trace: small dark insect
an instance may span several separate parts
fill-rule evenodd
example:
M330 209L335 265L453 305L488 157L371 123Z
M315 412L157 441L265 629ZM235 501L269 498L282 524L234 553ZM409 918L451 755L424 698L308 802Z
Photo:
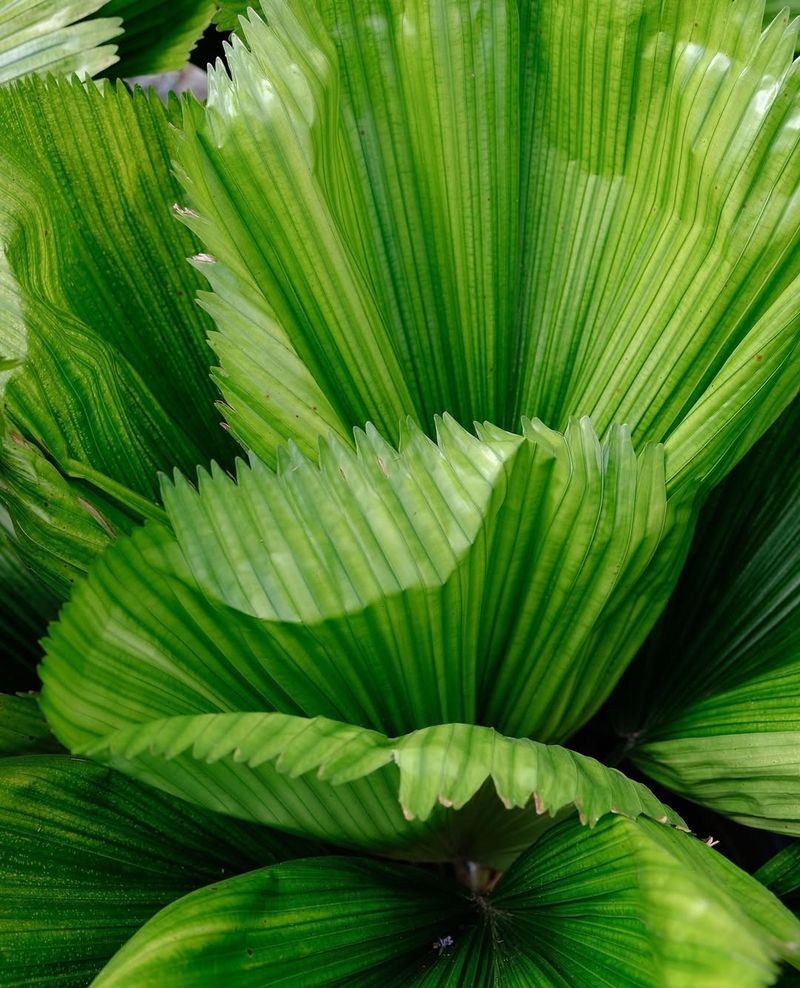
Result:
M433 942L432 947L438 951L439 957L447 950L453 946L454 942L453 937L448 935Z

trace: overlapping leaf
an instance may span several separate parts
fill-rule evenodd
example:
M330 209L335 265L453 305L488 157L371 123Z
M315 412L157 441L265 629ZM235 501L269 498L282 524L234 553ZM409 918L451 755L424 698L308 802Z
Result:
M571 414L590 414L601 436L615 422L629 422L636 445L668 439L669 472L681 486L717 480L772 421L796 391L799 264L796 189L800 177L798 69L790 67L796 32L781 16L762 37L760 5L727 2L701 12L687 0L655 4L637 0L547 0L543 3L370 0L320 0L300 8L281 0L264 0L263 15L245 21L229 55L231 73L212 71L208 109L190 109L180 159L187 191L198 216L185 217L205 242L223 390L233 431L270 463L277 438L293 435L306 453L329 428L342 435L370 418L391 439L400 415L412 413L427 430L435 412L448 411L464 424L481 417L513 430L524 413L563 428Z
M0 759L0 962L4 987L57 984L62 988L85 986L108 958L154 913L186 892L247 869L316 851L315 847L197 809L142 786L100 766L61 755Z
M510 735L559 741L585 721L607 695L660 610L684 558L691 510L666 498L662 452L651 446L637 456L622 428L601 447L588 422L573 423L566 436L529 423L523 437L485 427L477 438L445 418L436 445L411 426L399 454L372 430L358 435L358 451L337 442L323 444L318 468L290 450L276 475L257 461L239 468L237 484L218 471L200 477L199 494L182 478L164 489L165 505L175 533L155 524L109 556L76 595L55 631L43 671L47 709L69 744L83 743L105 727L175 714L260 709L325 716L396 735L440 722L484 723Z
M701 531L674 597L644 656L633 667L618 700L620 729L630 737L636 763L655 778L687 796L752 825L800 834L800 474L796 454L800 404L796 403L758 447L731 476L704 515Z
M0 83L35 73L61 75L76 73L81 77L93 76L116 62L116 45L106 44L121 33L121 21L117 18L105 16L92 18L104 5L107 0L1 0L0 5Z
M526 159L522 175L525 247L521 263L523 325L535 330L522 336L520 410L532 410L552 424L577 411L591 415L600 431L610 422L628 422L636 440L669 438L668 455L692 484L736 455L750 423L754 395L765 412L770 385L786 374L787 358L795 367L777 387L786 402L795 388L797 321L797 225L792 213L800 163L797 145L798 70L791 63L796 33L782 17L761 37L761 5L741 2L704 5L676 0L658 3L611 1L525 4L527 62L523 94Z
M319 718L312 720L278 714L243 713L169 717L113 732L78 751L205 807L340 844L418 860L475 860L501 868L538 837L560 813L578 811L582 822L592 826L610 812L634 818L643 815L681 827L682 820L644 787L593 760L557 747L506 738L489 729L466 725L438 725L393 740L374 732Z
M63 581L65 570L84 568L96 542L150 513L157 493L157 471L181 465L186 471L213 457L227 459L226 446L212 407L214 390L208 379L204 319L193 299L199 278L184 261L194 250L193 238L170 217L175 195L168 143L169 115L156 100L117 89L31 81L0 91L0 226L13 285L9 290L0 348L16 362L5 387L6 423L1 489L23 549L34 564Z
M209 976L247 988L268 982L275 985L453 986L475 988L506 985L611 986L756 986L772 984L778 956L797 958L798 922L763 888L692 838L616 819L587 832L568 822L555 829L504 876L495 892L469 900L464 893L415 870L350 859L292 862L258 871L197 892L166 908L124 947L95 981L97 988L147 988L158 985L167 969L176 988L200 988Z
M239 25L239 18L244 15L252 4L247 2L247 0L217 0L216 7L213 17L214 22L220 30L235 30Z
M113 74L129 76L173 71L182 68L187 62L191 52L209 24L215 9L214 0L171 0L170 4L158 0L105 0L101 13L105 16L113 15L122 19L123 35L117 40L119 62L113 67Z

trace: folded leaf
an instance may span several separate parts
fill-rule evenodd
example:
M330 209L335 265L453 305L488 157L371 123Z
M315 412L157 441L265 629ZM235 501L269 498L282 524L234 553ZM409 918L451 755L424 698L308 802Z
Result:
M39 589L33 599L43 595L51 601L42 612L49 619L55 615L59 603L68 596L76 579L86 571L94 558L120 534L131 530L137 517L133 510L125 510L88 484L66 478L36 445L28 441L14 428L6 429L5 419L0 416L0 504L12 509L8 519L10 550L15 557L14 574L9 574L9 602L16 600L34 583ZM26 649L35 651L34 661L42 655L37 643L45 629L46 621L38 620L35 635L27 637ZM31 573L29 577L17 577L19 568Z
M242 986L283 985L445 986L479 988L507 985L642 987L761 985L773 983L777 956L797 957L798 923L767 891L693 838L617 819L587 832L567 822L552 831L503 877L495 892L471 896L421 871L353 859L321 859L286 863L235 878L192 894L161 911L120 951L94 982L96 988L146 988L160 984L166 969L176 988L200 988L210 977Z
M717 811L754 826L800 834L800 506L800 469L796 455L797 428L800 423L800 403L796 402L779 423L731 476L702 516L700 532L673 599L642 657L633 665L615 703L621 732L628 736L636 764L661 783Z
M207 808L339 844L415 860L476 860L501 868L529 844L560 814L578 811L581 821L591 826L610 812L634 818L643 815L681 827L683 821L645 788L590 758L560 748L506 738L490 729L461 724L441 725L391 739L372 731L319 718L311 720L279 714L241 713L167 717L105 734L100 740L75 750ZM60 720L48 703L44 704L53 723Z
M601 447L588 422L574 423L563 437L533 422L520 437L487 426L475 438L448 418L439 424L438 446L410 426L399 454L371 429L357 436L357 451L334 441L322 445L318 469L293 450L284 455L277 476L257 461L239 468L237 485L218 470L200 477L199 494L180 478L163 492L174 533L155 525L120 546L77 593L54 634L43 670L46 704L71 745L89 740L97 724L122 726L119 692L147 718L219 710L269 710L324 716L395 734L438 723L482 722L510 735L560 741L588 719L607 695L660 610L680 567L691 530L692 506L666 498L661 450L651 446L637 456L621 428Z
M65 75L76 73L82 78L95 75L116 62L116 46L105 43L121 34L121 20L112 17L90 18L104 6L104 0L3 0L0 4L0 83L35 73L41 75Z
M693 481L714 470L717 457L733 460L741 454L726 427L739 435L744 423L733 424L741 408L763 402L773 386L786 404L796 388L797 222L785 223L793 208L800 164L795 127L800 75L792 62L796 31L783 16L763 36L760 4L712 3L702 9L680 2L550 1L522 5L526 58L522 96L527 155L522 172L524 249L520 267L523 324L534 330L523 336L519 412L536 414L552 425L577 412L591 416L601 434L610 422L628 422L636 442L669 439L666 453L694 462Z
M800 731L758 730L758 697L750 694L740 722L732 725L733 733L710 736L701 733L697 736L645 743L631 755L636 765L650 777L686 797L724 814L746 825L800 836L798 801L800 797L799 763ZM784 707L797 706L797 694L782 700ZM706 725L701 725L698 732L707 731ZM780 683L775 683L771 688L780 689Z
M317 850L317 848L193 808L96 765L61 755L0 759L0 952L4 987L57 984L61 988L84 987L116 949L159 909L187 892L231 874Z
M317 0L300 8L283 0L263 0L262 13L240 22L225 68L210 72L208 105L188 107L179 159L191 208L184 217L205 243L219 373L229 424L242 442L271 464L276 443L292 435L306 455L329 429L344 437L370 419L392 440L399 417L410 413L428 431L434 414L447 411L463 424L485 419L512 430L525 414L561 429L574 414L590 416L601 437L617 422L629 424L636 449L665 440L671 489L693 491L719 481L795 394L798 371L800 156L795 118L800 110L800 69L791 62L797 31L783 14L762 34L760 5L721 3L701 12L678 0L658 4L635 0L479 0Z
M210 23L215 6L213 0L172 0L168 5L159 0L106 0L102 10L103 16L112 15L122 18L123 34L118 40L118 62L112 70L114 75L134 76L153 73L167 72L183 68L196 44Z
M3 467L2 494L24 549L35 565L51 551L78 569L85 568L84 547L92 555L86 537L74 531L73 516L96 512L109 523L93 526L117 531L120 518L108 517L104 501L131 520L154 514L158 470L229 458L227 443L213 412L214 388L208 380L206 321L193 298L199 279L184 259L196 249L193 239L170 215L177 185L170 172L169 127L175 109L165 110L156 99L110 87L99 88L33 80L0 90L0 223L13 290L6 290L8 316L0 319L0 353L9 352L17 363L5 385L7 439L34 446L23 471L50 475L49 483L59 486L56 470L69 484L62 492L67 505L44 503L53 521L47 523L31 500L41 500L38 490L23 491L6 475L19 473L19 464ZM7 440L3 458L19 459ZM66 545L75 534L76 557Z

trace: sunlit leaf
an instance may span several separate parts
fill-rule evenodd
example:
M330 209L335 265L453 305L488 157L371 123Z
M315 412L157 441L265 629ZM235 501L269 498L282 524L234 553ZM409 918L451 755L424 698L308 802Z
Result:
M483 988L506 985L629 988L758 986L772 984L778 956L796 957L800 924L767 891L693 838L617 819L588 832L568 823L553 830L503 877L495 892L468 898L463 891L417 870L352 859L311 860L277 865L199 891L164 909L121 950L95 982L97 988L156 988L167 969L176 988L199 988L212 978L246 988L264 985L339 986L353 984L399 988L414 985Z
M179 160L192 210L185 218L203 240L222 369L218 377L233 432L270 463L278 440L292 435L306 454L330 428L343 437L369 419L391 440L402 415L412 414L426 431L434 413L447 411L464 425L481 418L515 431L523 414L563 429L571 415L589 415L601 436L615 423L628 422L636 446L667 440L668 473L681 488L717 481L772 422L796 391L800 222L797 67L790 66L797 32L782 15L762 37L759 5L723 3L702 11L678 1L550 0L540 3L371 0L321 0L299 7L282 0L269 0L239 28L225 69L211 71L208 107L188 109Z
M558 742L588 719L608 694L663 605L679 570L691 531L691 505L667 499L662 450L651 446L636 456L625 429L617 429L602 447L588 422L574 423L564 437L532 422L521 436L481 427L476 438L448 418L440 423L438 445L410 426L399 453L370 429L357 437L358 452L339 442L323 443L319 468L290 450L276 475L257 461L239 468L236 485L219 470L201 475L199 494L181 477L163 491L172 532L156 524L114 551L76 595L54 635L44 673L48 709L72 744L91 738L95 723L120 723L119 692L146 717L211 711L263 709L324 716L395 734L442 722L484 723L511 735Z
M593 827L604 815L644 816L683 827L682 819L640 785L593 760L562 748L506 738L492 730L468 725L440 725L395 738L320 718L312 720L278 714L241 713L167 717L107 734L99 741L75 750L205 807L335 843L417 860L476 860L502 868L550 826L554 818L577 811L583 823Z
M0 0L0 84L31 74L48 75L65 75L76 73L82 78L95 75L116 62L116 44L106 44L121 33L120 19L106 16L90 18L102 9L106 0Z

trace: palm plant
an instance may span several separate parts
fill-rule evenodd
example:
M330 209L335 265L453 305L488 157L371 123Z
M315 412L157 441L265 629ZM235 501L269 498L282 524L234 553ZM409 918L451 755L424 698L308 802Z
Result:
M610 701L630 758L658 782L735 820L800 834L794 657L796 469L790 451L797 406L712 496L679 591L637 661L677 582L708 496L792 402L800 379L800 84L793 60L798 28L782 11L763 28L759 3L632 0L263 0L258 14L220 3L219 23L236 27L225 60L209 72L209 101L158 101L120 86L26 79L0 89L0 335L4 348L0 495L7 534L2 545L8 690L18 689L39 655L31 639L68 596L44 643L41 699L8 695L0 706L0 884L7 893L0 929L3 983L117 986L236 984L761 985L773 983L780 959L800 966L800 923L768 889L694 836L680 816L640 782L564 745ZM175 7L171 42L151 53L136 32L153 4L108 4L128 20L121 65L168 68L211 18L215 4ZM83 74L110 70L89 44ZM219 363L209 380L206 335Z

